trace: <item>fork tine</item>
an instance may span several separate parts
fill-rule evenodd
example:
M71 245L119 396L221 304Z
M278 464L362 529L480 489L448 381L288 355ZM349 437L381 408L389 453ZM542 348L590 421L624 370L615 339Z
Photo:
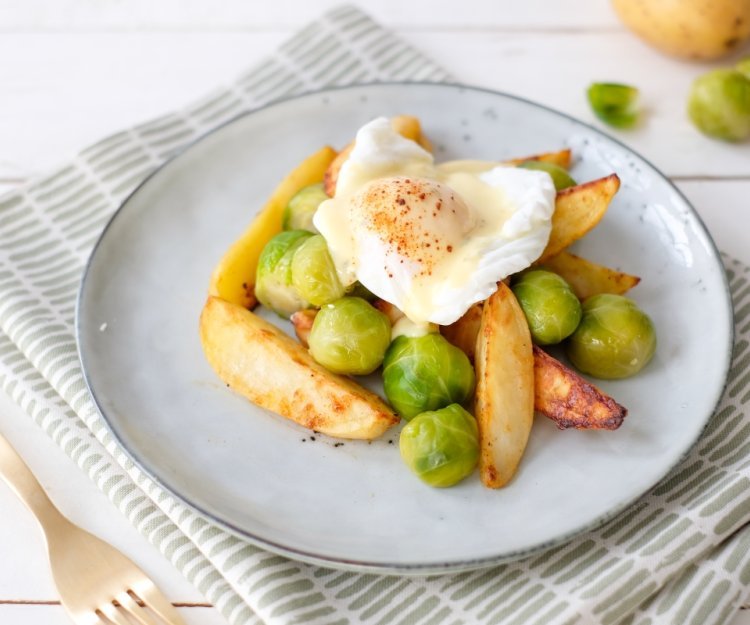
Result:
M121 607L133 618L142 625L158 625L154 619L141 607L129 593L128 591L124 591L116 596L116 600L120 603Z
M171 603L167 600L150 579L144 579L132 585L135 593L146 605L163 619L169 625L184 625L184 621Z
M80 611L72 611L68 606L63 603L63 606L66 612L75 625L104 625L107 619L100 610L92 611L88 609Z
M100 608L101 613L102 613L111 621L117 625L132 625L128 619L123 614L113 603L108 603Z

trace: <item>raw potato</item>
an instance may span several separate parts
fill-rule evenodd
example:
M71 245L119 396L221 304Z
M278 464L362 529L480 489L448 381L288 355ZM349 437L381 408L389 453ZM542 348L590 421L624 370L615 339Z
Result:
M322 181L325 171L336 156L336 151L329 147L324 147L303 161L300 165L287 175L275 190L266 204L241 236L224 255L212 273L209 286L209 294L250 309L255 306L254 288L256 269L259 256L266 243L276 234L281 231L282 214L287 204L294 194L302 187Z
M222 380L231 388L256 404L290 419L303 426L334 437L349 439L375 439L399 421L399 417L377 396L347 378L333 374L314 361L304 348L276 327L239 305L214 297L209 297L202 312L200 322L200 338L208 361Z
M600 429L613 430L619 428L628 411L595 386L539 348L534 346L535 397L534 404L536 410L556 423L560 429L570 428L583 429Z
M534 364L531 339L525 316L509 287L501 282L496 292L484 303L479 334L477 340L475 365L477 381L475 399L475 414L479 430L480 446L479 475L486 487L499 488L508 483L516 472L527 443L534 416Z
M527 161L538 161L550 163L558 166L564 169L569 169L571 161L571 149L565 149L555 152L544 153L520 158L515 158L504 161L504 164L513 165L518 165Z
M406 138L415 141L428 151L432 151L432 146L429 140L423 135L418 118L411 116L402 115L391 118L391 125L394 130ZM354 146L354 142L350 142L339 154L333 161L327 169L324 176L324 185L326 193L330 197L334 197L338 177L341 166L348 157Z
M612 199L619 188L620 182L619 178L615 173L606 177L565 189L557 193L555 208L552 219L552 231L546 248L535 264L540 264L559 253L586 234L597 225L604 215Z
M564 278L570 285L577 297L582 300L590 296L603 293L622 295L637 285L640 281L639 277L624 273L592 262L579 256L564 251L544 261L544 266Z
M729 54L750 37L750 0L613 0L613 5L622 22L648 43L668 54L688 59L715 59Z

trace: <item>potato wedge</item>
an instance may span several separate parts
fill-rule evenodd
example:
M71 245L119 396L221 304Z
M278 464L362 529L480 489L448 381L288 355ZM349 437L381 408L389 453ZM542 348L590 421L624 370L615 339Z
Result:
M302 187L322 181L326 169L336 156L336 152L330 147L324 147L306 159L283 179L264 206L241 236L226 252L212 273L209 286L209 294L250 309L255 302L253 293L258 259L265 244L276 234L280 232L283 212L290 199Z
M418 118L412 116L402 115L391 118L391 125L394 130L406 138L415 141L428 151L432 151L432 146L429 140L423 135ZM336 186L339 173L341 167L351 152L354 146L354 142L350 142L333 161L327 169L324 176L324 187L327 194L331 197L335 195Z
M516 472L526 447L534 416L534 366L531 337L526 319L510 288L500 282L496 292L484 303L477 342L475 364L477 382L475 397L475 415L478 423L480 443L480 476L485 486L498 489L508 483Z
M317 363L304 348L276 327L239 305L214 297L209 297L203 309L200 320L200 338L208 361L222 380L231 388L256 404L290 419L303 426L334 437L349 439L375 439L400 419L379 397L347 378L333 374Z
M579 429L616 429L622 422L627 412L625 408L574 371L539 348L535 345L533 349L534 367L534 410L553 420L562 429L571 427ZM476 347L482 319L482 304L475 304L456 323L441 328L441 333L452 343L464 351L472 362L475 362Z
M401 310L391 303L377 297L372 303L375 308L387 316L392 325L395 325L397 321L398 321L405 316Z
M558 166L564 169L569 169L571 161L571 149L565 149L555 152L544 153L520 158L515 158L504 161L504 164L517 165L527 161L540 161L550 163Z
M323 178L325 192L329 197L333 197L335 194L338 177L341 167L348 158L354 147L354 142L351 142L343 149L339 153L326 170Z
M428 138L423 134L420 121L417 117L406 115L399 115L391 118L391 124L394 130L406 138L415 141L427 151L432 152L433 147Z
M481 324L483 306L480 302L471 306L464 315L452 324L440 327L440 332L449 342L458 347L466 354L473 364L475 360L477 341Z
M291 315L290 320L294 328L297 337L300 344L306 348L309 348L309 336L317 313L317 309L306 309L295 312Z
M562 251L558 254L549 258L544 261L544 266L564 278L569 284L579 299L583 300L590 296L603 293L622 295L641 282L639 277L624 273L595 263L566 251Z
M547 246L536 263L539 264L559 253L594 228L602 218L620 185L619 177L614 173L606 177L568 188L558 192L552 222L552 231Z
M575 372L534 345L534 370L535 374L534 395L534 404L537 411L554 421L560 429L572 428L581 429L600 429L613 430L619 428L627 414L627 410Z

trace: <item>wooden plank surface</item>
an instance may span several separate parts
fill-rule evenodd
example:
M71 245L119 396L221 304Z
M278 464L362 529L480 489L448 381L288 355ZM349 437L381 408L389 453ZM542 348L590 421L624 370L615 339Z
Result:
M75 33L11 33L0 36L0 58L23 58L23 63L1 63L0 72L3 96L0 102L0 182L18 179L45 171L104 134L178 107L231 80L255 60L272 50L288 34L280 30L258 33L175 32ZM705 68L656 55L627 33L571 32L520 33L424 31L404 30L405 37L464 82L512 93L543 103L603 128L590 111L584 94L589 83L600 80L628 82L641 88L645 111L643 126L627 133L605 129L630 145L672 177L750 177L750 150L704 137L691 125L684 111L691 80ZM51 57L48 46L55 46Z
M342 4L341 0L318 0L314 3L297 0L278 0L260 3L237 0L210 3L203 0L127 0L37 0L33 2L7 2L0 4L0 29L11 32L26 31L112 31L135 30L141 31L230 30L250 31L269 28L293 29L318 16L328 9ZM432 29L442 27L461 30L490 27L497 31L518 29L571 30L621 28L606 2L587 0L565 0L551 4L548 0L528 0L521 2L490 0L466 0L459 4L429 0L361 0L355 3L390 28Z

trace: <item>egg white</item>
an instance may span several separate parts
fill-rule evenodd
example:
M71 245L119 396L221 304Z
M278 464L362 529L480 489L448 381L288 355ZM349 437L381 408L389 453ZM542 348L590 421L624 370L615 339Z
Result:
M502 279L531 265L541 255L549 239L556 192L551 176L544 172L479 161L454 161L435 166L433 156L414 142L399 135L386 118L377 118L358 130L354 148L339 172L335 197L322 203L314 216L314 225L326 240L339 276L346 286L357 280L379 297L400 308L413 323L449 325L462 316L471 305L490 296Z

